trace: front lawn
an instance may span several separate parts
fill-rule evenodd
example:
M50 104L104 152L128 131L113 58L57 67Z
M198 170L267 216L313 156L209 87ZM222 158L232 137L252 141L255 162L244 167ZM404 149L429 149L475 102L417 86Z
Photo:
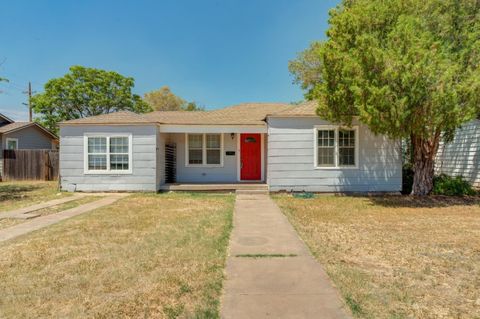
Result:
M314 255L326 269L333 282L338 286L345 301L357 318L480 318L480 200L473 198L468 199L433 197L421 200L408 197L350 197L318 196L312 199L301 199L286 195L275 195L275 199L311 250Z
M38 203L71 195L71 193L61 192L58 189L58 181L16 181L14 182L0 182L0 212L13 210L19 208L31 205L38 204Z
M0 244L0 317L10 317L107 318L165 318L186 317L213 318L218 317L219 300L222 284L228 239L231 230L234 196L228 195L189 194L135 194L109 206L79 216L11 241Z
M44 216L57 213L85 204L98 200L102 198L102 196L89 195L82 198L65 203L38 210L32 212L33 214L37 214L40 216ZM0 230L29 221L31 221L31 219L2 218L2 216L0 213Z

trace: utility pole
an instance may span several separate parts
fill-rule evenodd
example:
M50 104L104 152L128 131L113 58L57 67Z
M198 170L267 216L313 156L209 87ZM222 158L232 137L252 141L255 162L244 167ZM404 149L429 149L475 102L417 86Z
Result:
M29 82L28 85L28 91L23 92L23 93L28 95L28 104L24 103L22 104L27 105L28 105L29 111L29 122L31 122L33 121L33 117L31 101L32 95L32 89L31 82Z

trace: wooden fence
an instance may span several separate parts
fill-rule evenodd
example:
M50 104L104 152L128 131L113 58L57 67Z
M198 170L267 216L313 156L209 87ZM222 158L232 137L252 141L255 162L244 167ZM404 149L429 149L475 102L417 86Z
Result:
M59 156L58 151L54 150L3 150L3 173L2 180L57 180L59 172Z

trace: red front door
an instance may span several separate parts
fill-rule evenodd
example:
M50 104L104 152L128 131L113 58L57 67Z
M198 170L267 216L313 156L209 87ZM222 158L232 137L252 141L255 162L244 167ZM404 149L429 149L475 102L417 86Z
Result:
M261 134L240 134L240 170L241 180L261 180Z

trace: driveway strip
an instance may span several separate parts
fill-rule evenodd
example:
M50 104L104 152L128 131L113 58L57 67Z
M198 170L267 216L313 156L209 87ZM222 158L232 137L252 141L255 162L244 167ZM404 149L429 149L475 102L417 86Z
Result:
M226 280L222 299L221 314L222 318L333 318L350 318L348 311L346 311L338 293L331 283L321 265L316 262L287 219L268 195L259 195L238 194L235 205L234 226L230 243L226 269Z
M109 205L124 197L130 195L125 193L120 193L118 194L110 194L106 197L96 201L85 204L57 213L39 217L33 219L11 227L0 230L0 242L8 240L16 237L57 223L61 221L90 211L101 207Z
M5 218L11 218L16 216L33 212L46 208L55 206L76 200L80 199L88 195L87 194L77 193L67 197L56 199L41 203L21 208L15 210L9 211L0 212L0 219Z

